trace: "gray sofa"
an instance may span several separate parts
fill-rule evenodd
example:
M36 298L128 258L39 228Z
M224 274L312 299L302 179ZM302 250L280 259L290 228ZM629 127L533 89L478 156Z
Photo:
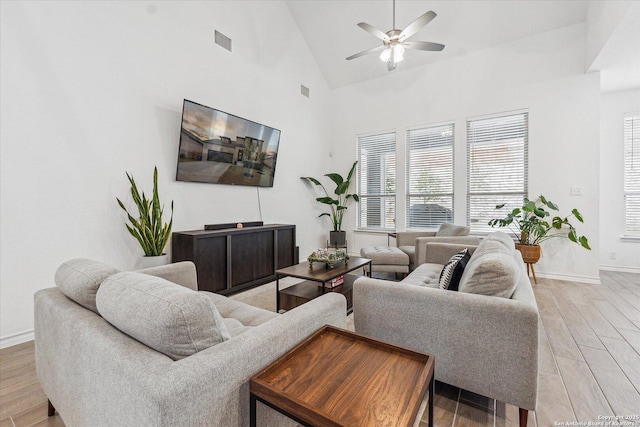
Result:
M56 273L56 287L38 291L35 295L35 341L37 376L50 402L50 416L55 407L67 426L244 426L249 424L249 378L326 323L345 328L346 299L341 295L330 293L283 314L278 314L257 308L209 292L197 292L195 266L188 261L136 272L119 272L111 267L91 260L77 259L64 263ZM267 407L258 405L259 425L285 426L297 424Z
M441 271L451 256L467 245L462 245L431 242L425 245L426 261L399 283L371 278L358 279L354 284L353 299L355 329L358 333L434 355L436 360L435 374L436 380L520 407L521 425L526 425L527 412L536 408L538 363L538 307L519 251L515 250L513 242L505 233L497 232L484 239L478 247L469 247L473 253L461 277L459 291L438 289L438 279Z

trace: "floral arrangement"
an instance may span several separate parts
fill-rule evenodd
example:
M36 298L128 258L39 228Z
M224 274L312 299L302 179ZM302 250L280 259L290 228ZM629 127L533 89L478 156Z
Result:
M348 260L349 258L344 249L329 250L325 248L321 248L314 251L307 259L311 269L313 266L313 262L320 262L325 263L328 268L332 268L341 262Z

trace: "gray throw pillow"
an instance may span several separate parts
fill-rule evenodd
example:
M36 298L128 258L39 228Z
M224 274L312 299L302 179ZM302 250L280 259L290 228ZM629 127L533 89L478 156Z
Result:
M459 291L463 292L507 298L511 298L514 292L520 277L520 269L513 255L502 251L488 252L476 258L477 252L476 251L465 269L459 285ZM499 246L503 245L495 243Z
M469 235L470 227L462 226L458 226L453 224L447 223L442 223L439 229L436 233L436 237L464 236Z
M135 339L175 360L182 359L231 338L222 317L211 300L203 294L186 288L161 278L134 272L125 272L109 277L100 287L97 294L97 307L103 318L120 330Z
M81 258L76 258L65 262L56 270L54 281L61 292L66 296L77 303L90 310L98 313L96 302L96 294L102 282L108 277L118 273L118 270L110 266L97 261Z

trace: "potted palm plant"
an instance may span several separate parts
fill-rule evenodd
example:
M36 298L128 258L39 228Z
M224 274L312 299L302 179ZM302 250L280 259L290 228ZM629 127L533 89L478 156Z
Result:
M138 211L137 215L129 212L121 200L116 197L119 206L126 212L129 223L125 225L130 234L138 241L144 252L146 266L162 264L166 263L166 254L163 252L171 233L173 217L173 200L171 203L171 215L169 223L163 222L164 206L161 205L158 193L158 176L157 167L154 167L153 184L153 191L151 199L147 198L144 192L140 192L132 175L126 173L128 179L131 185L131 195ZM156 260L148 260L153 257Z
M302 177L300 178L321 187L325 195L321 197L316 198L317 201L329 207L329 212L324 212L318 217L326 216L330 217L334 229L330 233L330 244L336 246L344 246L346 242L346 234L342 229L342 223L349 199L352 199L358 202L360 197L356 194L349 194L348 192L357 163L357 160L352 166L346 178L337 173L332 173L324 174L335 184L334 197L330 196L323 184L318 180L312 177Z
M488 224L493 227L507 227L514 233L517 242L516 247L522 254L523 259L528 268L537 262L541 255L540 243L553 238L566 238L588 250L591 250L586 236L579 236L575 228L569 221L570 217L574 217L578 222L583 223L583 217L577 209L573 209L570 215L565 217L555 216L549 220L550 214L549 210L558 211L558 206L541 195L535 201L525 198L522 206L514 209L503 218L491 219ZM496 205L496 209L503 209L505 204Z

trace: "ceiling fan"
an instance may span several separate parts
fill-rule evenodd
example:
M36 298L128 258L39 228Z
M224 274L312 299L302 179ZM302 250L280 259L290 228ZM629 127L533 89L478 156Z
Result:
M426 51L442 51L445 46L441 44L421 41L408 41L406 40L418 32L436 17L436 13L432 11L427 12L419 17L403 30L395 29L395 0L393 0L393 29L385 33L369 24L361 22L356 25L383 41L383 45L360 52L346 58L347 60L351 60L367 54L382 51L380 58L383 62L387 62L388 70L391 71L395 69L398 62L402 61L405 49L421 50Z

